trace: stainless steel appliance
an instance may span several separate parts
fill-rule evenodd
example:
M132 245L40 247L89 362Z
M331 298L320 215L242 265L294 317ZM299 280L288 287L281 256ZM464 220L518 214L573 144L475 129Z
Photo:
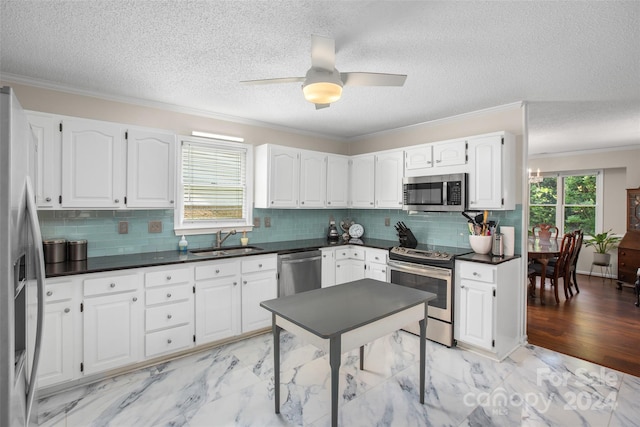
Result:
M450 247L439 247L429 248L425 245L421 245L417 248L395 247L390 249L388 265L389 269L389 281L395 284L406 286L430 292L436 294L436 299L429 302L427 328L426 334L428 339L441 343L449 347L453 346L453 326L454 294L453 286L454 278L454 257L459 254L468 253L470 249L465 249ZM403 329L413 333L419 335L419 325L416 323Z
M11 88L3 86L0 90L0 234L2 238L0 244L0 426L23 426L37 423L34 407L38 362L42 337L44 300L44 258L35 202L35 193L32 187L29 172L36 173L31 163L35 142L25 114Z
M278 297L290 295L310 290L321 288L321 250L306 251L280 255L278 257Z
M439 175L417 177L407 177L403 178L403 210L410 211L462 211L467 210L468 205L467 200L467 184L468 178L466 173L461 173L457 174Z

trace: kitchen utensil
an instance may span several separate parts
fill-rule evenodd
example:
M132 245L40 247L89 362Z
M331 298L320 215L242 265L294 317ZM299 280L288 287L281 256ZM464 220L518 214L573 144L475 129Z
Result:
M82 261L87 259L87 240L72 240L67 242L67 261Z
M66 239L54 239L43 240L43 247L45 263L57 263L66 261Z
M340 235L338 231L334 221L330 221L327 235L327 239L330 241L338 241L340 237Z
M417 240L410 229L402 222L398 222L396 225L396 230L398 231L399 243L400 246L403 247L415 248L417 245Z

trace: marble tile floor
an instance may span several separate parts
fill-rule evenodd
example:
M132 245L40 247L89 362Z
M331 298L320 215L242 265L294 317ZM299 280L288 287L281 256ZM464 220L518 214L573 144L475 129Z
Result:
M365 371L359 371L358 350L342 355L339 419L341 426L633 426L640 425L640 378L531 345L521 347L502 363L456 348L449 348L427 341L427 370L425 404L420 405L418 394L418 337L399 330L368 345L365 350ZM264 334L61 393L40 400L38 410L40 425L48 427L79 426L301 426L324 427L330 425L330 371L327 355L290 334L283 333L281 344L281 415L274 414L274 396L272 334Z

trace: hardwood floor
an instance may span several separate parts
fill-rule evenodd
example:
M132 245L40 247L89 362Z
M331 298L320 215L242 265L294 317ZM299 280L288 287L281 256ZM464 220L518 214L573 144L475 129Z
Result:
M529 343L583 359L640 377L640 308L636 307L633 288L624 287L618 291L615 281L606 279L603 285L602 277L577 276L580 291L568 300L564 300L563 289L559 287L560 303L556 306L548 280L545 292L546 306L540 305L538 282L535 298L528 296L527 315L527 331Z

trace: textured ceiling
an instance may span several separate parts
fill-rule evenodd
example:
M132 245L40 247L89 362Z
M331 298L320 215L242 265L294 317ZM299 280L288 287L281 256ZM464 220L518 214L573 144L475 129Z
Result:
M300 1L1 1L0 70L6 80L19 79L56 87L174 105L221 117L269 124L346 140L373 133L524 100L531 102L531 152L571 151L566 147L558 148L558 130L575 131L560 142L576 144L588 136L590 149L603 142L594 130L605 131L611 123L625 123L625 136L618 141L610 133L605 143L617 146L640 143L640 2L602 1L564 2ZM242 86L240 80L302 76L310 66L310 34L336 38L336 67L341 71L364 71L408 74L405 87L346 87L341 100L320 111L304 100L299 84Z

